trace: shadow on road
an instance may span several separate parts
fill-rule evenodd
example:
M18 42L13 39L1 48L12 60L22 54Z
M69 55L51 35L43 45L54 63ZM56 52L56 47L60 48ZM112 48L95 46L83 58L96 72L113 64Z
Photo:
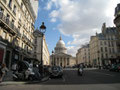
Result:
M120 72L112 72L105 70L85 70L83 74L83 76L79 76L77 73L77 70L64 70L64 74L62 78L49 78L45 81L41 82L42 81L28 82L25 84L34 84L49 85L72 85L72 84L76 85L85 84L111 84L120 83Z

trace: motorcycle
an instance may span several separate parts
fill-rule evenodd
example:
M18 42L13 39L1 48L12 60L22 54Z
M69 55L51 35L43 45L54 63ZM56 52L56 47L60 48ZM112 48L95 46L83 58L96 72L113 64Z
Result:
M82 76L83 74L83 70L84 69L80 68L78 70L78 75Z

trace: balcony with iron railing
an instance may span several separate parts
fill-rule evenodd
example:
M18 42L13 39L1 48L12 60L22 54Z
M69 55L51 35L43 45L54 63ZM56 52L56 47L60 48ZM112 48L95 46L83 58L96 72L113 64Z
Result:
M21 34L18 28L16 29L17 33L17 36L21 38Z
M0 41L1 41L7 44L8 47L14 48L15 46L14 41L10 42L6 39L3 39L0 35Z
M27 43L28 39L23 33L22 37Z
M17 33L17 29L14 24L14 23L10 21L8 17L6 17L1 11L0 14L0 26L3 26L1 27L6 28L4 29L13 34L16 34Z

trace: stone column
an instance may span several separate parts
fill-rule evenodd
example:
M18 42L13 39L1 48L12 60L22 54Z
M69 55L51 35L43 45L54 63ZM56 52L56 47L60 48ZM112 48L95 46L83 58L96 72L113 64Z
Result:
M60 66L60 58L58 58L58 66Z
M57 66L59 66L59 58L57 58Z
M66 58L64 58L65 63L64 61L65 64L65 68L66 66Z

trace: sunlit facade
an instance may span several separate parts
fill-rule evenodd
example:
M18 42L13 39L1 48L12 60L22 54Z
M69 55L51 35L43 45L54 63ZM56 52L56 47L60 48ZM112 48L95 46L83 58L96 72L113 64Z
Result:
M33 10L31 6L31 4L29 0L0 0L0 63L6 63L7 67L10 68L13 62L15 62L19 60L23 60L25 58L32 58L34 43L33 44L34 36L33 38L34 25L35 19L36 17Z
M101 66L110 64L118 62L117 61L117 57L118 59L117 52L118 54L117 39L118 41L117 36L118 33L115 27L106 27L106 26L105 22L102 27L102 33L100 33L98 34L97 32L95 36L91 36L90 43L90 61L93 66Z
M79 49L78 50L78 51L76 55L76 60L77 64L83 63L85 66L89 66L90 64L90 55L89 44L83 46Z
M34 44L36 45L34 46L34 58L36 58L39 62L41 62L41 54L42 54L42 61L43 61L43 65L50 65L50 54L49 54L48 46L47 46L46 40L45 40L45 35L43 36L43 39L42 39L42 35L39 30L36 30L34 31L34 37L35 37ZM41 51L43 52L41 53ZM42 45L41 45L42 44ZM42 47L41 46L42 46ZM42 50L41 50L42 49Z

